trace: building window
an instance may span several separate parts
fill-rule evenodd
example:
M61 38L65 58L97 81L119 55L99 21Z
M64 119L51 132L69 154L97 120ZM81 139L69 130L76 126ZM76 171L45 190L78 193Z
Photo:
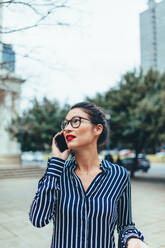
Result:
M14 72L15 70L15 53L13 49L12 50L12 45L10 44L3 44L2 51L2 68L7 70L11 72Z

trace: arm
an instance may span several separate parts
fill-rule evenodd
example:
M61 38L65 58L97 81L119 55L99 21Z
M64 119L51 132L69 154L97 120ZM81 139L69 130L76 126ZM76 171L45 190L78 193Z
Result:
M140 231L137 230L132 220L131 198L131 192L130 179L128 173L127 176L125 186L125 188L119 200L118 205L118 217L117 230L119 234L119 242L118 248L136 247L139 248L144 246L127 246L129 245L129 241L133 240L133 239L143 244L145 243L141 242L145 239L144 238Z
M61 153L57 146L57 145L54 138L52 140L52 150L53 158L49 159L47 169L45 175L40 180L38 184L38 190L35 196L30 209L29 217L33 225L37 227L42 227L49 223L52 218L54 214L55 203L56 201L56 196L57 190L59 190L60 189L58 183L59 180L63 172L63 168L65 161L68 157L70 153L69 149ZM62 132L62 131L56 134L57 135L62 133Z
M57 182L61 175L63 171L63 168L65 161L61 159L54 157L48 160L48 166L45 175L40 180L38 184L38 190L35 196L31 206L29 216L30 220L34 226L38 227L42 227L48 224L52 218L53 217L54 209L56 198L56 193L58 189L59 191L59 187Z

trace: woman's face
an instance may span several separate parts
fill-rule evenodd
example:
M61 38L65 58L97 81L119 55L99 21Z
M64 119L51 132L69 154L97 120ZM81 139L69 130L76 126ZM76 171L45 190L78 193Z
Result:
M101 133L97 130L100 129L99 125L94 125L92 124L88 115L88 114L83 111L83 109L79 108L75 108L71 110L67 113L66 120L70 120L74 117L82 117L86 119L81 119L81 123L79 127L77 128L73 128L70 123L65 127L64 135L68 146L68 148L75 150L75 151L83 148L83 147L87 148L90 144L91 145L97 144L97 140L100 134Z

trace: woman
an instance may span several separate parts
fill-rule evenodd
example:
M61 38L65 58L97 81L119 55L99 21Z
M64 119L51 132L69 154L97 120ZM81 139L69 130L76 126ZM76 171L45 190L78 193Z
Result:
M100 108L93 104L88 102L82 102L73 106L68 113L65 120L62 124L62 131L55 135L63 133L67 143L68 149L60 153L54 138L52 142L52 151L53 157L48 160L48 166L45 175L39 182L38 191L32 203L30 211L30 219L34 226L39 227L46 226L53 218L54 227L51 248L115 248L114 237L114 232L116 225L119 236L119 243L118 247L127 248L145 248L147 247L143 240L142 234L136 229L131 216L131 199L129 174L124 168L113 164L105 160L101 160L98 155L98 149L106 140L108 129L104 114ZM71 150L75 150L75 156L68 160Z

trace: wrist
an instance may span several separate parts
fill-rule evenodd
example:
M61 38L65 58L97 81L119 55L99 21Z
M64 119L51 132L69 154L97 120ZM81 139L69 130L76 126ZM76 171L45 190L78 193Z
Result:
M56 150L52 150L52 156L63 160L67 160L70 154L70 149L63 151L65 152L60 152L57 148Z
M147 248L146 244L139 238L135 237L130 238L128 239L126 245L127 243L126 247L129 248L135 247L136 248Z
M128 237L127 244L127 245L133 243L138 241L136 240L141 240L139 238L135 237L130 237L129 239Z
M50 158L56 158L62 160L66 161L65 160L67 159L66 156L60 153L58 154L57 152L56 154L52 153L52 157Z

